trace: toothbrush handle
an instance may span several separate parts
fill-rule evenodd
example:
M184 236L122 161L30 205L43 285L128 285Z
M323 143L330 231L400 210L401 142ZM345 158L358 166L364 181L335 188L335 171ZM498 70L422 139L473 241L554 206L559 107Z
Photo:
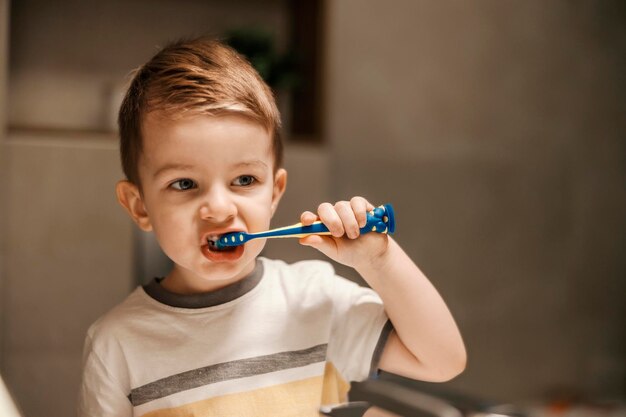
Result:
M328 228L321 221L317 221L310 225L304 226L301 223L290 226L274 229L268 231L248 234L246 233L234 233L226 235L220 238L219 246L235 246L240 245L250 240L258 238L273 238L296 237L302 237L315 234L320 235L330 235ZM395 218L393 209L390 204L384 204L367 213L367 222L365 226L359 229L361 234L372 232L393 234L395 230Z
M305 226L300 223L294 225L253 234L250 236L254 238L293 237L302 237L310 235L329 235L330 233L326 225L320 221L316 221L310 225ZM390 204L378 207L367 213L367 221L365 226L359 229L361 234L372 232L385 233L393 233L395 230L395 220L393 210Z

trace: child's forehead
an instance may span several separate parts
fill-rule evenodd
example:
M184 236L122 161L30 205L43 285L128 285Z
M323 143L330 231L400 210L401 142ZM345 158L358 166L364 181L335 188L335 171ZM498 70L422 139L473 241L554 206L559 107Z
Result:
M223 146L231 146L241 143L248 145L271 145L272 134L260 123L245 116L230 113L218 115L204 114L184 116L164 116L158 113L151 113L144 118L142 125L143 141L149 140L169 143L186 139L193 139L202 138L214 141Z
M150 114L145 117L142 127L143 139L143 155L146 161L162 163L172 160L190 159L200 161L207 158L213 159L218 158L226 162L243 164L255 161L273 159L271 135L264 126L246 117L234 114L218 115L199 115L173 118L163 114Z
M221 110L214 112L190 108L191 109L167 110L152 110L143 115L141 122L143 128L158 127L159 129L168 128L175 128L183 125L203 123L205 125L216 125L225 124L245 126L252 126L263 130L268 131L264 123L255 119L248 114L242 111L227 111Z

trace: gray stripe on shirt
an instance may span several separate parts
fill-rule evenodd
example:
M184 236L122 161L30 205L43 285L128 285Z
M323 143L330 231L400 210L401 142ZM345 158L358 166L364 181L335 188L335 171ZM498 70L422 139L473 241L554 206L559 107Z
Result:
M183 391L224 381L268 373L288 369L301 367L311 364L326 361L327 344L321 344L303 350L283 352L217 364L184 372L161 379L133 389L128 397L132 404L136 406Z
M381 357L391 332L394 328L390 320L387 320L382 330L380 335L372 357L369 376L370 378L374 378L378 377L379 372L379 368L378 368Z

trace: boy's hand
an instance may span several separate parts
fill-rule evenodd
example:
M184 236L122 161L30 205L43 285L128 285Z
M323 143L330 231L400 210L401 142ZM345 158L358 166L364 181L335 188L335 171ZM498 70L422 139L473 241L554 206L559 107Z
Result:
M367 219L367 213L376 208L363 197L354 197L349 201L340 201L334 204L322 203L317 210L317 214L307 211L302 214L300 219L303 225L309 225L318 220L322 220L333 236L312 235L300 239L301 244L314 247L333 260L356 269L373 264L385 253L388 247L388 236L383 233L372 232L360 236L360 228L365 226Z

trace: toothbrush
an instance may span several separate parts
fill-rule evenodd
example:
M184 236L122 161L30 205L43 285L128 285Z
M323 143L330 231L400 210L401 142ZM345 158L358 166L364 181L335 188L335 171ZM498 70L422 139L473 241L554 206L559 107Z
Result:
M261 238L273 238L304 237L310 235L330 235L328 228L321 221L317 221L306 227L300 223L285 227L273 229L268 231L254 233L236 232L226 234L220 237L216 244L218 249L222 248L242 245L251 240ZM395 230L395 221L393 207L389 204L384 204L367 213L367 222L365 226L359 229L361 234L372 232L393 234Z

